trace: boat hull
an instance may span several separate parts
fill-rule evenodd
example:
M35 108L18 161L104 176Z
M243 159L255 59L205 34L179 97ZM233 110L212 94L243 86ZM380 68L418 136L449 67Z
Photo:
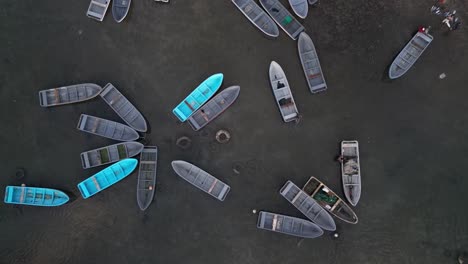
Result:
M119 141L133 141L139 139L139 134L132 128L126 125L120 123L105 119L84 114L81 114L77 125L77 129L84 132L103 137Z
M433 38L430 34L422 32L417 32L409 42L405 46L392 63L389 69L389 78L394 79L398 78L405 74L414 64L431 43Z
M308 0L289 0L289 3L292 9L297 16L303 19L304 19L307 17L309 5L308 7Z
M143 211L147 209L153 200L156 187L157 164L158 150L157 146L148 146L143 149L140 155L140 164L137 182L137 201L139 208Z
M116 183L120 181L132 173L135 169L138 163L137 159L125 159L114 164L108 167L101 171L78 184L77 186L83 198L86 199L108 188Z
M304 186L302 190L316 201L320 206L326 210L331 214L341 220L348 223L353 224L358 224L358 218L354 211L335 193L329 188L325 184L312 176Z
M320 63L315 47L311 38L304 32L302 32L299 37L298 44L298 50L301 63L307 82L310 92L314 94L327 90L327 86Z
M147 132L147 124L143 116L133 104L114 86L109 82L104 88L100 95L101 97L128 125L137 131L142 132Z
M360 199L361 195L361 172L360 165L359 146L357 141L342 141L341 146L341 154L344 160L341 163L341 170L343 186L345 196L351 205L356 206Z
M257 222L257 228L289 235L305 238L315 238L320 236L323 234L323 230L315 224L309 221L302 219L294 217L271 213L269 212L260 211Z
M112 3L112 13L114 20L118 23L122 22L126 17L128 14L131 2L131 0L113 0Z
M273 93L276 102L279 109L284 122L298 121L299 117L299 113L294 99L291 92L290 88L289 83L284 72L279 64L274 61L272 61L270 65L269 72L270 83Z
M92 99L99 95L102 90L101 86L91 83L83 83L85 84L80 84L50 89L39 91L39 102L41 107L47 107L63 105L82 102Z
M33 187L17 186L7 186L5 190L5 195L4 202L10 204L14 204L34 206L43 206L47 207L63 205L69 201L69 196L63 192L58 190L46 188Z
M264 10L259 6L257 4L254 0L231 0L236 6L249 20L249 21L265 34L271 37L275 38L279 36L279 30L276 24Z
M229 186L215 177L199 168L194 165L184 161L176 160L171 163L174 171L182 178L194 186L215 198L221 201L225 199L230 190Z
M217 95L210 100L192 115L188 120L189 123L196 132L211 122L217 117L223 113L228 107L232 105L237 98L240 92L240 86L232 86L227 88L222 91Z
M122 143L116 144L84 152L80 154L83 169L86 169L98 166L109 164L138 155L143 149L144 145L138 142L126 142Z
M173 114L182 122L186 121L192 114L196 111L213 96L220 87L223 81L223 76L222 72L211 76L204 81L193 91L177 106L173 110Z

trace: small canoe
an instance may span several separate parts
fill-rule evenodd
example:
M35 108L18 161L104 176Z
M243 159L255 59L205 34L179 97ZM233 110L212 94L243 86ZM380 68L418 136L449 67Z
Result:
M69 201L69 196L63 192L58 190L46 188L31 187L19 186L6 186L5 193L4 202L8 204L15 204L37 206L59 206L64 204Z
M139 134L132 128L126 125L109 120L104 119L84 114L81 114L77 127L78 130L88 133L120 141L133 141L139 139Z
M100 95L103 100L125 121L128 125L137 131L142 132L147 132L147 125L145 120L142 115L130 101L119 92L112 84L108 83L104 88Z
M279 64L274 61L272 61L270 65L269 72L269 76L271 85L276 102L278 106L284 122L297 121L299 120L299 113L292 95L288 81L284 72Z
M82 163L82 167L85 169L103 165L115 162L138 155L144 148L143 144L136 142L126 142L122 143L116 144L84 152L80 154Z
M250 21L253 24L265 34L271 37L279 37L279 30L276 24L264 11L254 0L231 0L237 7Z
M358 224L358 218L354 211L337 195L333 191L320 181L314 177L311 177L307 183L304 186L302 190L311 197L316 200L318 204L328 211L329 213L342 220L348 223L353 224Z
M132 0L113 0L112 7L112 12L114 20L118 23L122 22L124 20L128 13L130 7L131 1Z
M305 30L304 28L294 17L278 0L260 0L260 3L266 11L273 19L292 39L296 40L300 33Z
M303 19L304 19L307 17L308 11L308 0L289 0L289 3L292 9L297 16Z
M47 107L81 102L92 99L99 95L102 89L99 85L91 83L85 83L81 84L66 86L39 91L39 101L41 107Z
M353 206L356 206L360 198L361 194L361 180L360 165L359 150L359 146L357 141L342 141L341 146L341 153L342 157L341 166L342 179L344 192L347 199Z
M309 88L312 93L318 93L327 90L327 85L324 78L322 70L316 50L314 45L310 37L304 32L302 32L299 37L298 44L298 49L299 55L304 72Z
M194 165L184 161L176 160L171 163L174 170L179 176L196 187L205 192L209 194L220 201L224 201L225 198L230 190L229 186L208 173L199 168Z
M392 63L389 69L389 79L395 79L400 77L408 71L408 69L412 67L416 61L426 49L433 40L433 36L427 33L421 32L417 32L413 37L407 45L403 49L398 55Z
M173 110L174 115L182 122L186 121L191 115L213 96L220 87L223 81L223 76L222 72L211 76L204 81L177 106Z
M94 19L98 21L103 21L109 5L110 4L110 0L91 0L88 10L86 14L88 17Z
M151 203L153 199L156 185L157 163L158 150L156 146L146 146L143 150L140 155L140 161L138 177L137 188L137 202L141 210L143 211L147 209Z
M126 177L132 173L135 169L138 163L137 159L124 159L104 169L85 180L79 183L77 186L83 198L86 199L107 188L113 185Z
M217 95L210 100L192 115L188 120L189 123L194 130L198 131L212 121L227 109L237 98L240 92L240 86L232 86L227 88L222 91Z
M296 207L299 211L316 224L322 228L326 230L332 231L336 230L336 225L332 217L328 214L326 210L321 207L313 198L308 195L297 186L293 183L291 181L287 181L285 185L281 188L280 193L283 197Z
M257 223L257 228L271 231L285 234L305 238L315 238L320 236L323 234L323 230L315 224L309 221L302 219L294 217L272 213L268 212L260 211Z

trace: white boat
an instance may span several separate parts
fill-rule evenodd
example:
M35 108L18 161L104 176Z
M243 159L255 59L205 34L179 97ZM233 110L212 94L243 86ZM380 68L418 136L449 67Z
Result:
M341 168L343 187L345 195L348 201L354 206L356 206L360 198L361 194L361 174L360 167L359 146L357 141L353 140L354 141L342 141L341 146Z

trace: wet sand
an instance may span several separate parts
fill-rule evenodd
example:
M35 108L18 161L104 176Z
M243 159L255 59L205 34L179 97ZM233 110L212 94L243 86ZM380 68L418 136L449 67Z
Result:
M102 24L85 17L89 1L53 1L45 3L38 1L4 1L0 13L0 102L2 175L0 189L11 183L62 189L74 197L72 202L59 208L17 207L0 203L0 263L304 263L455 263L459 253L468 251L467 170L468 94L467 90L468 36L466 27L449 34L439 24L439 19L429 13L431 1L323 1L303 23L316 46L329 88L324 94L311 95L306 85L296 48L297 43L282 32L277 40L266 39L228 0L172 1L167 5L146 1L134 1L128 17L120 24L114 23L110 11ZM99 98L85 103L47 109L39 107L37 92L42 89L84 82L94 82L102 86L111 81L145 115L151 130L144 140L160 149L156 199L145 213L140 212L136 202L136 173L106 191L87 200L82 199L75 185L103 168L81 170L79 153L115 142L79 132L75 128L80 114L84 113L119 121L119 117ZM320 239L305 240L256 229L254 209L304 217L277 192L288 179L302 186L310 176L317 176L342 197L339 163L334 161L339 152L339 142L345 139L358 139L361 149L363 192L356 210L360 223L353 226L337 220L339 239L333 239L329 231ZM240 97L228 111L200 132L193 132L189 125L180 123L170 110L207 76L218 72L226 74L223 86L241 85ZM391 82L385 78L388 65L412 36L420 24L431 24L435 40L414 67L400 79ZM219 202L189 185L172 172L170 161L184 159L197 165L229 184L232 188L225 202ZM272 59L280 63L286 73L303 119L298 125L283 124L267 79L268 65ZM213 139L218 129L228 129L232 137L228 144L220 145ZM191 149L181 150L174 143L179 136L188 136L193 140ZM451 1L464 21L468 21L466 1ZM22 180L13 176L19 166L27 172ZM448 77L441 80L437 77L444 72ZM233 167L240 168L240 174L233 173Z

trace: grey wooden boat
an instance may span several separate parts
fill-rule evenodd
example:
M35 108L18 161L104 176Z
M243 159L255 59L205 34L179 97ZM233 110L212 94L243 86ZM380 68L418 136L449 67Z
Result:
M332 217L328 214L326 210L321 207L313 198L308 195L297 186L293 183L291 181L287 181L285 185L280 189L280 194L308 218L322 228L326 230L332 231L336 230L336 225Z
M80 154L82 163L82 167L85 169L103 165L115 162L138 155L144 148L143 144L136 142L124 142L88 151L84 152Z
M131 104L129 100L125 97L109 82L104 88L100 95L103 100L126 122L129 126L140 132L147 132L147 125L145 120L141 113Z
M342 159L341 164L341 170L343 186L344 192L347 199L351 204L351 205L356 206L360 198L361 194L361 176L360 167L359 146L357 141L353 140L354 141L341 141L341 155Z
M127 15L128 14L131 2L131 0L113 0L112 7L112 12L114 20L119 23L123 21Z
M433 40L433 36L427 33L423 32L417 32L398 55L392 63L389 69L389 79L395 79L400 77L408 71L408 69L412 67L416 61L426 49Z
M194 165L184 161L176 160L171 163L174 170L179 176L196 187L205 192L209 194L220 201L224 201L225 198L230 190L230 187L226 184L199 168Z
M258 6L254 0L231 0L237 7L250 21L253 24L265 34L271 37L279 37L279 30L277 26L273 20L266 14L262 8Z
M325 209L331 214L340 219L348 223L353 224L358 224L358 218L354 211L337 195L329 188L325 184L312 176L304 186L302 190L311 197L321 206Z
M299 120L299 113L290 89L290 87L285 74L280 65L273 60L270 65L269 72L269 76L271 85L276 102L278 106L284 122L297 121Z
M78 130L100 136L120 141L133 141L139 139L139 134L132 128L126 125L120 123L105 119L97 117L84 114L81 114L77 127Z
M222 91L217 95L210 100L192 115L189 117L188 121L192 128L196 131L200 130L202 128L212 121L227 109L237 98L240 92L240 86L232 86L227 88Z
M298 49L299 55L304 72L309 88L312 93L318 93L326 90L327 86L315 47L310 37L304 32L302 32L299 37L298 44Z
M309 221L302 219L294 217L278 214L268 212L260 211L258 217L257 228L271 231L285 234L305 238L315 238L320 236L323 234L323 230L315 224Z
M39 91L39 98L40 106L45 107L55 106L68 104L81 102L92 99L99 95L102 90L101 86L91 83L84 83L82 84L66 86L44 90Z
M147 209L151 203L153 199L156 185L157 165L158 150L156 146L145 146L140 155L140 163L137 186L137 202L141 210L143 211Z
M304 29L304 28L294 17L278 0L260 0L261 4L266 11L273 19L291 38L295 40Z
M91 0L90 4L87 11L86 15L90 18L94 19L98 21L103 21L109 5L110 4L110 0Z
M289 0L289 3L292 9L297 16L303 19L304 19L307 17L308 11L308 0Z

